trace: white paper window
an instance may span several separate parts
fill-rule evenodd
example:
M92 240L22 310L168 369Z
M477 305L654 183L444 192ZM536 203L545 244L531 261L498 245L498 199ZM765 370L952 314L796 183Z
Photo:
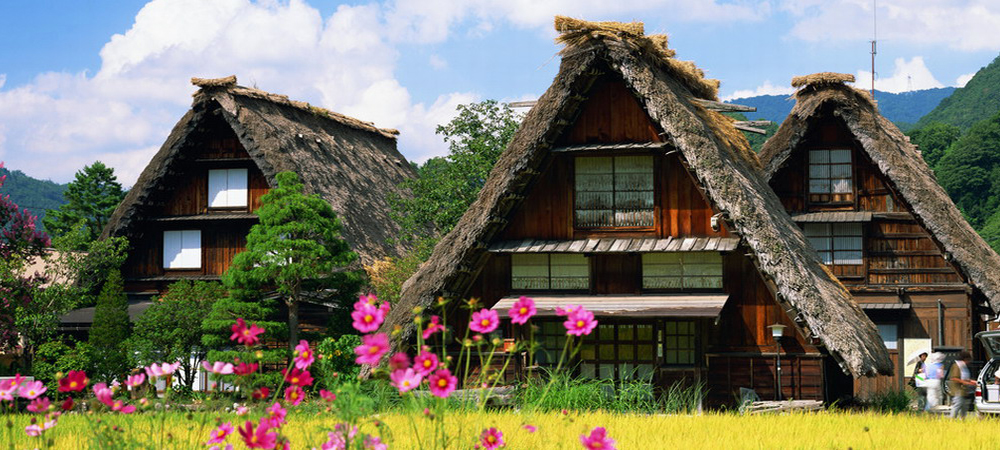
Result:
M898 325L894 324L875 324L886 348L890 350L898 349Z
M581 254L513 254L511 259L512 265L512 277L511 288L519 290L576 290L589 288L589 264L585 256Z
M684 253L646 253L642 255L642 276L644 289L722 289L722 259L720 254L716 252L686 252Z
M809 151L809 164L808 168L809 182L809 191L811 202L832 202L849 201L853 195L851 149L815 149Z
M239 169L231 169L209 170L208 174L209 176L208 188L209 196L209 207L215 208L234 207L243 207L247 206L247 198L248 170L244 168Z
M576 157L575 162L575 225L582 228L623 227L650 227L654 225L653 218L654 207L653 170L654 165L652 156L618 156L614 157Z
M201 230L177 230L175 231L164 231L163 236L163 267L166 269L196 269L201 268Z
M833 265L863 265L863 236L861 223L806 223L804 233L809 241L819 254L824 264Z

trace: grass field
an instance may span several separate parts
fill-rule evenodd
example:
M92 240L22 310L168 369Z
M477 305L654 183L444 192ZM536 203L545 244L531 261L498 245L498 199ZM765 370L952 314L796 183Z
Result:
M909 414L893 415L828 412L811 414L744 416L729 414L677 415L645 415L597 413L561 413L476 412L448 415L443 427L450 440L449 448L471 448L484 427L494 426L502 431L509 449L580 449L579 435L597 426L604 426L622 449L680 448L691 449L834 448L838 449L903 448L997 448L999 439L996 434L1000 421L992 418L973 418L963 421ZM75 414L62 417L56 427L48 431L44 440L52 439L52 448L65 449L88 448L160 448L171 449L208 448L204 444L217 418L239 424L248 419L256 420L263 413L255 411L243 417L202 413L186 414L85 415ZM392 448L435 448L432 419L417 415L390 414L378 417L384 424L377 429L369 420L362 427L363 431L382 435ZM331 414L291 412L283 430L295 449L318 447L326 440L326 433L337 421ZM24 435L31 416L15 415L13 428L4 427L0 447L7 447L13 436L14 448L45 448L45 441ZM228 439L237 449L244 448L237 433ZM95 431L105 428L103 443L94 442ZM522 427L526 424L537 426L537 432L530 433Z

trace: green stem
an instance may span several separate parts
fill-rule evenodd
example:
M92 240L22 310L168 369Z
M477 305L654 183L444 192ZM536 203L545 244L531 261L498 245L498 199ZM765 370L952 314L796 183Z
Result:
M561 370L563 363L569 347L572 340L572 336L567 335L566 342L563 349L555 371L552 373L557 376ZM555 376L550 376L550 379L543 393L542 397L538 400L538 405L542 404L555 380Z

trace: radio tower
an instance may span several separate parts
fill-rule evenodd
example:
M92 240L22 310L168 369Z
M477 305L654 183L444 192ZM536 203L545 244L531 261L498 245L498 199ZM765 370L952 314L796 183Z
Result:
M877 37L877 0L873 0L873 38L871 42L871 94L873 101L875 98L875 80L876 76L875 65L875 57L877 53L876 49Z

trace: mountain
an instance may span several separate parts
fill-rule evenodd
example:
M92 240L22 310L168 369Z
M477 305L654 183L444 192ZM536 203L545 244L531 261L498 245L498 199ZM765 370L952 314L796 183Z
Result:
M876 98L878 102L880 112L891 121L905 128L909 125L917 122L925 114L932 110L957 90L953 87L947 87L913 91L895 94L876 90ZM791 96L781 95L764 95L731 100L729 102L758 108L756 113L745 113L750 120L770 120L778 123L782 122L791 110L795 102Z
M37 216L36 224L39 228L43 228L41 219L49 209L58 209L65 201L63 195L67 185L59 184L46 180L39 180L31 177L18 170L10 171L6 168L0 168L0 176L6 175L6 180L0 188L0 195L10 195L11 200L22 208L28 209L31 213Z
M956 90L950 97L942 101L936 107L917 122L917 127L922 127L932 122L940 122L957 126L964 130L968 130L975 122L994 116L1000 109L1000 55L987 66L981 68L965 86Z

